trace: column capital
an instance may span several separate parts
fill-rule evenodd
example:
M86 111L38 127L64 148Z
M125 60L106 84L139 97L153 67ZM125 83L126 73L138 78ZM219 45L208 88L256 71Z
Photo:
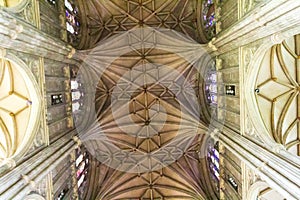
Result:
M212 51L216 51L219 49L213 44L216 39L215 37L213 38L212 38L210 42L208 44L208 49L209 47Z
M283 34L281 32L277 32L277 33L272 34L270 37L271 42L274 44L279 44L283 42L284 38Z
M70 60L76 52L76 49L72 47L71 48L71 49L68 55L67 56Z
M82 143L79 137L78 136L74 136L73 138L74 142L78 143L77 144L77 147L79 147L83 144Z

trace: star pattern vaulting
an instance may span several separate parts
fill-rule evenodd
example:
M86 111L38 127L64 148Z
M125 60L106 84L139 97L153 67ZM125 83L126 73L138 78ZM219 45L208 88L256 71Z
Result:
M90 177L90 185L94 190L89 192L90 198L111 200L116 199L201 199L213 193L209 181L205 156L205 145L208 138L207 134L207 127L200 118L199 95L199 84L200 78L198 61L204 53L203 47L190 38L197 39L195 5L194 1L153 0L147 1L119 1L93 0L81 6L80 10L87 13L87 21L82 22L87 24L88 35L82 35L82 43L80 48L93 48L89 50L79 52L78 56L85 61L85 69L90 70L89 84L95 85L93 105L86 109L95 108L95 117L97 121L93 122L90 129L81 135L83 143L95 158L93 171ZM168 29L176 30L170 34ZM93 119L87 116L83 119ZM123 31L127 33L122 36Z
M104 40L116 34L143 26L147 26L155 28L163 28L175 30L186 35L186 36L198 41L198 37L196 29L197 24L196 21L196 7L197 1L183 0L166 0L164 1L158 0L92 0L80 5L80 10L87 13L82 13L82 15L87 15L87 19L83 19L83 23L87 24L87 30L82 33L81 39L83 42L79 46L79 48L90 48L96 45L99 41Z

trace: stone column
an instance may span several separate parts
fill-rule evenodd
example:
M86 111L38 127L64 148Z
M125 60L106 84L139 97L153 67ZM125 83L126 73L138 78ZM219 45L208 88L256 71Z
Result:
M72 58L73 54L75 53L75 49L58 39L51 37L45 33L42 32L32 25L19 19L3 10L0 10L0 36L1 42L0 46L9 49L16 49L21 52L26 53L59 61L75 64L75 61L67 58Z
M76 144L72 138L75 135L75 131L72 131L56 141L52 144L41 151L35 155L26 160L11 171L0 177L1 186L0 189L0 194L1 198L6 199L23 199L26 194L34 188L36 183L37 183L46 177L54 168L58 166L60 162L68 156L73 151L76 146Z
M240 135L228 128L224 127L222 132L216 129L213 134L214 138L218 137L220 142L228 149L233 153L250 168L252 169L274 189L281 193L288 199L300 199L299 181L300 179L300 166L298 163L286 162L288 161L271 150L273 149L269 150L267 146L261 146L255 143Z
M290 0L269 0L258 6L251 11L245 18L241 18L238 23L234 24L228 31L221 32L216 39L212 42L211 46L215 46L218 50L215 54L221 54L227 52L236 48L266 37L278 32L282 32L289 31L296 28L300 33L300 15L299 17L300 9L300 1Z

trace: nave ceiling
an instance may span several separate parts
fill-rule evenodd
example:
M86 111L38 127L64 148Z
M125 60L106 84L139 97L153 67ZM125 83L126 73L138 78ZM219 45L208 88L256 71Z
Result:
M163 0L165 1L157 0L89 0L91 1L80 3L79 1L79 6L82 17L82 23L81 42L77 48L84 49L94 47L96 43L118 33L130 30L130 29L144 26L148 26L154 28L163 28L175 30L197 41L200 41L200 35L197 30L200 25L200 21L196 19L201 17L199 9L200 5L200 1L196 0Z
M97 154L92 174L88 194L90 198L103 199L204 199L214 195L210 180L205 153L206 136L207 127L200 117L199 106L199 96L204 94L199 86L203 79L196 70L199 64L198 62L190 63L175 53L160 49L140 47L141 49L132 48L132 51L115 59L105 70L101 70L101 74L97 83L95 99L95 108L97 115L97 122L106 139L101 141L97 140L83 142L92 155ZM87 49L97 46L98 42L108 41L116 35L134 28L148 27L172 29L182 34L189 39L198 40L196 13L197 1L181 0L176 1L170 0L163 1L157 0L120 1L92 0L88 2L78 3L82 16L81 43L78 48ZM131 160L125 158L129 154L137 155ZM147 155L158 155L162 156L147 159ZM112 154L119 155L119 158L112 158ZM109 146L114 146L112 151ZM188 95L189 91L194 95ZM95 53L92 49L91 54Z

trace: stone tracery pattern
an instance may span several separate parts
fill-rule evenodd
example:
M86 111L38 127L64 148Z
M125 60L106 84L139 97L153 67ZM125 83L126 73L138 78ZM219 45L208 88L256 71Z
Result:
M11 62L3 59L1 59L0 74L0 86L1 90L0 103L1 107L0 108L1 112L0 125L2 138L4 134L3 142L0 143L0 148L2 152L1 157L10 157L16 152L18 144L23 140L18 137L23 135L18 133L21 131L26 130L26 125L22 127L18 127L19 116L23 115L27 116L29 114L30 110L31 101L28 97L28 91L23 91L18 88L20 83L15 80L19 81L20 75L14 69Z
M256 84L256 97L262 119L264 120L265 125L271 136L276 142L285 146L287 150L288 150L299 156L300 154L300 123L299 119L300 115L299 104L299 67L300 45L300 37L298 35L285 41L281 44L275 45L267 52L263 61L262 62Z
M0 123L0 160L8 158L14 156L26 137L28 122L30 118L32 102L30 98L30 94L26 86L26 83L22 76L23 76L16 68L15 64L4 58L0 60Z

